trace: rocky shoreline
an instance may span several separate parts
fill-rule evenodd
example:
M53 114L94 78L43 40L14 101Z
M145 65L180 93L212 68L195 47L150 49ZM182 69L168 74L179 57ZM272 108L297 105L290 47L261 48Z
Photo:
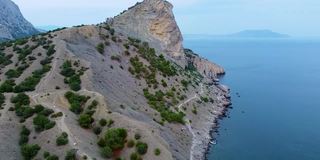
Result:
M229 107L232 105L231 101L230 90L227 86L220 84L219 81L215 81L215 86L216 86L224 92L225 92L225 95L226 101L222 102L223 108L224 108L219 116L214 120L213 125L209 133L210 135L210 140L207 145L206 149L204 153L204 160L208 160L208 155L211 148L214 144L210 143L212 142L216 142L216 138L214 135L214 133L218 133L219 125L219 121L223 120L226 116L227 118L227 114L230 108L231 109L233 108Z
M204 154L204 160L208 160L208 157L209 151L213 144L212 143L212 142L216 142L216 138L214 135L214 133L218 133L219 125L219 121L223 120L227 115L228 111L232 108L230 106L232 105L231 101L230 90L227 86L220 84L219 79L214 79L214 86L221 90L223 93L223 98L219 105L220 105L219 107L223 108L219 113L217 118L215 118L213 122L209 132L210 138L206 145L205 151Z

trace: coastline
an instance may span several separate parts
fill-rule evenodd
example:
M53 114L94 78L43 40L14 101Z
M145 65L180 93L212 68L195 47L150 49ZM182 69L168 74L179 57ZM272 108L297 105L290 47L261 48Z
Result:
M220 105L223 105L223 109L218 116L214 121L212 126L209 132L210 138L209 143L208 141L207 146L204 153L204 160L208 160L208 157L209 151L214 144L210 143L212 142L216 142L215 132L216 133L218 133L219 126L220 124L219 122L223 120L223 119L227 117L227 114L232 107L229 107L232 105L230 93L230 89L225 85L221 84L218 82L216 82L215 86L219 88L223 92L225 93L225 100L221 102L220 101ZM220 77L219 78L220 80Z
M191 153L190 160L203 160L207 159L208 149L209 151L211 143L214 139L214 138L212 133L218 130L219 121L225 117L228 110L231 104L231 98L229 94L230 92L228 87L219 83L218 84L219 79L213 79L215 80L210 79L205 85L204 90L204 95L209 96L214 99L211 103L202 108L198 108L200 115L198 115L197 119L192 119L192 125L191 127L193 131L194 135L192 141L192 146L197 146L189 148Z

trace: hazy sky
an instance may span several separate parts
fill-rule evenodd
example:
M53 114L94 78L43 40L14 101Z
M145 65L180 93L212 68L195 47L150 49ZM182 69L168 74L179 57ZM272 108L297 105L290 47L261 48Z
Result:
M236 32L241 30L250 29L270 29L278 32L285 33L296 36L320 36L320 0L170 0L175 6L174 10L179 26L184 34L220 34ZM25 17L36 26L48 25L69 26L81 24L93 24L103 21L106 17L110 17L115 15L137 2L134 0L122 0L114 1L108 0L12 0L18 4Z

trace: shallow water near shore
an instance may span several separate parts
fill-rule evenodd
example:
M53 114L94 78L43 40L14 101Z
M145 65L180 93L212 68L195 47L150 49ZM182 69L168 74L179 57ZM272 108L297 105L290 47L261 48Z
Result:
M193 39L189 38L185 40L185 47L193 49L197 53L223 66L227 73L221 80L221 83L228 85L231 89L233 109L229 110L229 114L230 118L225 118L220 121L219 133L214 135L218 143L210 147L208 154L208 160L320 160L320 40L316 39L268 39L264 40L260 39Z

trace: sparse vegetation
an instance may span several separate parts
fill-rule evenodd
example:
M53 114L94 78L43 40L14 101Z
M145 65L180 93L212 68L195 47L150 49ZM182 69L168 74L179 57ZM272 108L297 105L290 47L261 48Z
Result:
M65 132L64 132L56 139L56 143L58 147L59 146L68 144L68 134Z
M37 155L38 151L42 148L39 145L35 144L25 144L21 146L21 153L25 160L30 160L34 158Z
M135 153L132 153L130 156L130 160L139 160L140 158L139 154Z
M201 97L201 100L207 103L208 101L209 103L209 99L206 97Z
M65 76L64 82L69 85L70 88L75 91L79 91L81 88L81 81L80 77L83 73L84 72L80 70L77 74L77 72L73 67L71 61L67 60L63 63L62 68L60 74L64 76Z
M66 152L65 160L76 160L76 154L77 150L73 149L70 150Z
M127 147L130 148L134 147L135 145L135 141L131 139L127 142Z
M42 68L42 69L37 70L32 73L32 76L28 77L18 85L14 88L14 92L18 93L28 91L34 91L35 89L35 88L40 81L44 74L51 70L51 66L47 65L44 65Z
M41 114L39 114L33 119L33 123L35 126L35 130L39 132L53 128L55 125L55 123L56 122L52 121L45 116Z
M120 128L113 128L108 130L107 131L102 139L101 137L101 139L98 141L98 145L103 148L101 148L101 153L104 157L108 158L112 157L112 153L116 150L121 149L123 148L125 144L125 140L127 136L127 132L126 129Z
M3 93L0 93L0 109L5 102L5 97Z
M106 119L100 119L99 124L103 127L104 125L105 127L107 123Z
M185 114L183 112L179 112L177 113L173 111L170 110L168 106L165 105L164 98L165 94L161 91L157 91L155 94L151 94L148 90L149 89L144 89L144 94L148 101L148 104L159 112L162 118L169 122L175 122L184 124L184 118Z
M14 56L12 54L8 55L6 55L2 52L0 50L0 66L6 66L12 63L11 58Z
M112 128L107 131L104 138L105 138L106 143L107 147L108 145L112 150L121 149L124 147L126 136L127 138L127 133L126 129L120 128Z
M90 128L92 123L93 123L94 120L90 115L86 114L81 114L78 120L79 125L84 128Z
M70 110L76 114L80 114L83 110L83 108L85 104L90 97L80 95L70 91L65 93L65 96L70 104Z
M158 148L157 147L154 151L154 153L157 157L158 156L161 154L161 150Z
M113 153L112 149L108 146L104 146L106 147L101 148L101 155L106 158L111 158L113 154Z
M147 153L148 149L148 145L145 143L141 142L137 142L136 147L137 154L138 153L141 155L143 155Z
M3 93L8 92L12 92L14 88L15 84L16 85L14 81L15 80L7 80L3 82L0 87L0 92Z
M96 47L97 51L101 54L104 54L105 46L103 43L99 43Z

